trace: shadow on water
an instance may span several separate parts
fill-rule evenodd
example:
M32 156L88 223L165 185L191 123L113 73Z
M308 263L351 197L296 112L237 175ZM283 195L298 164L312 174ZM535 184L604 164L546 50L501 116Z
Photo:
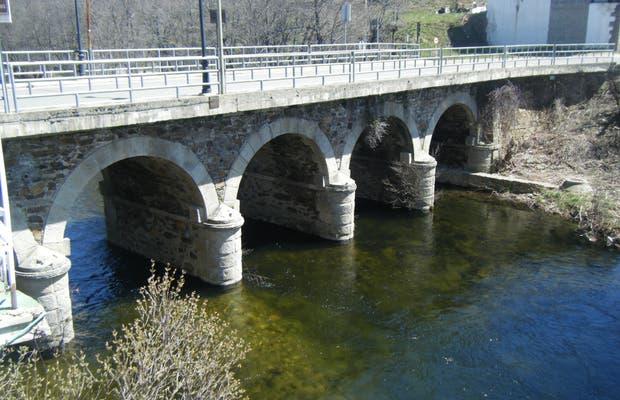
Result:
M358 201L355 239L347 243L333 243L263 223L248 220L244 228L244 269L252 278L229 290L216 289L190 278L188 286L209 299L207 305L225 317L253 348L241 373L251 399L346 399L477 398L614 398L620 391L620 258L617 254L583 245L573 233L574 226L554 217L494 204L485 197L454 191L443 191L432 214L408 213ZM71 223L68 231L73 243L71 279L78 336L76 345L98 350L111 329L130 319L136 291L147 279L149 261L106 246L104 222L100 216Z

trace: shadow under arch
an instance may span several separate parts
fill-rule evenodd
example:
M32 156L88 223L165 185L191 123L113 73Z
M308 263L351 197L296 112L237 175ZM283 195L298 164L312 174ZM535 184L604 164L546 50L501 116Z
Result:
M406 150L412 153L412 159L422 155L423 149L422 137L415 121L414 110L401 103L387 102L376 110L374 117L381 119L391 119L398 122L399 126L403 127L408 133L411 143L410 150ZM340 171L344 174L349 174L352 154L361 137L362 137L370 121L366 120L356 120L352 127L344 145L340 163Z
M394 168L400 162L411 163L413 156L414 150L410 132L405 122L392 116L387 118L381 118L365 128L360 135L351 155L350 164L350 171L351 177L357 184L356 197L384 203L392 203L393 195L388 188L387 182L393 182L396 178Z
M303 138L305 144L309 146L322 160L320 164L324 175L326 185L332 185L341 183L341 179L333 148L328 138L315 121L298 118L283 117L264 125L247 139L243 145L238 156L232 166L226 180L224 195L224 203L235 209L240 185L247 167L261 149L273 140L284 135L294 135Z
M425 152L438 159L437 161L441 163L440 157L437 157L437 143L449 141L451 137L453 142L459 146L465 146L467 137L471 137L475 135L474 127L478 117L478 107L476 102L471 93L461 92L452 94L443 100L436 108L429 121L427 130L424 139L424 148ZM442 136L441 132L443 123L447 123L449 129L452 133L448 132Z
M196 205L203 209L206 217L212 214L219 206L219 200L212 180L205 167L195 154L184 145L157 138L139 136L125 139L119 139L97 148L82 161L71 173L57 192L46 220L42 241L43 245L56 249L64 247L66 225L71 214L74 201L93 178L110 166L124 160L145 157L164 160L173 164L185 173L193 181L200 196L201 204Z

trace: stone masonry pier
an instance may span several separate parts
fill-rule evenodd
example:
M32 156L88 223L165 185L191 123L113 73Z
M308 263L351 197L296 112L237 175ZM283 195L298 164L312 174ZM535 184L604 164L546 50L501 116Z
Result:
M145 256L175 265L214 285L230 285L242 280L241 236L244 218L260 219L337 242L354 238L355 196L389 203L384 183L396 162L410 163L419 175L417 208L428 211L433 205L436 163L487 173L499 143L484 143L477 133L477 119L489 92L509 79L540 100L581 95L596 90L605 79L606 68L595 65L502 70L303 89L194 98L120 106L0 115L0 123L11 198L19 287L46 307L54 339L67 341L73 337L68 280L71 243L65 232L75 199L95 179L104 199L108 242ZM378 120L385 128L385 134L377 145L367 138Z

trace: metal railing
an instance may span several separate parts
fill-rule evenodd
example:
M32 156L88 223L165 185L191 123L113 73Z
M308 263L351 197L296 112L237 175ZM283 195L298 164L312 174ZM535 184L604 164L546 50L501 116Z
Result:
M29 109L56 107L75 107L113 103L127 103L196 95L209 89L213 93L230 93L329 85L333 84L406 78L507 68L612 63L615 50L611 44L584 44L474 47L450 48L420 48L415 44L351 44L294 46L227 47L223 59L224 67L220 83L220 62L212 47L207 57L201 57L199 48L95 50L85 62L68 59L71 52L10 52L3 55L0 74L6 83L2 88L4 112L18 112Z

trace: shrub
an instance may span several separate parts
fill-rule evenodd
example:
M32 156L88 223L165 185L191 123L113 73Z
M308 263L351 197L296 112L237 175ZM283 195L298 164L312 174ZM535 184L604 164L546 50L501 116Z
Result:
M519 109L524 105L524 97L520 89L511 82L509 82L504 85L491 91L488 96L488 104L483 108L479 122L483 142L490 143L494 142L500 144L500 153L497 168L501 168L503 164L508 163L517 149L517 143L513 136L513 130L518 124Z
M365 137L366 144L372 149L376 149L381 143L383 139L388 132L389 126L388 122L383 119L373 119L370 123L368 127L368 131Z
M397 208L402 208L410 210L419 208L419 186L420 178L418 173L411 164L403 162L396 162L391 167L391 176L383 181L384 187L386 191L389 195L388 200L392 207Z
M0 372L0 390L7 398L24 399L92 399L107 398L128 400L189 399L213 399L224 400L240 398L244 392L234 372L247 353L247 347L218 315L201 305L201 299L195 294L183 295L184 276L167 271L161 276L151 275L146 286L140 289L140 296L136 303L137 317L132 323L123 326L120 332L114 332L105 354L97 355L95 364L88 363L84 355L68 355L70 363L60 363L57 359L45 363L35 351L21 351L17 359L5 359Z

